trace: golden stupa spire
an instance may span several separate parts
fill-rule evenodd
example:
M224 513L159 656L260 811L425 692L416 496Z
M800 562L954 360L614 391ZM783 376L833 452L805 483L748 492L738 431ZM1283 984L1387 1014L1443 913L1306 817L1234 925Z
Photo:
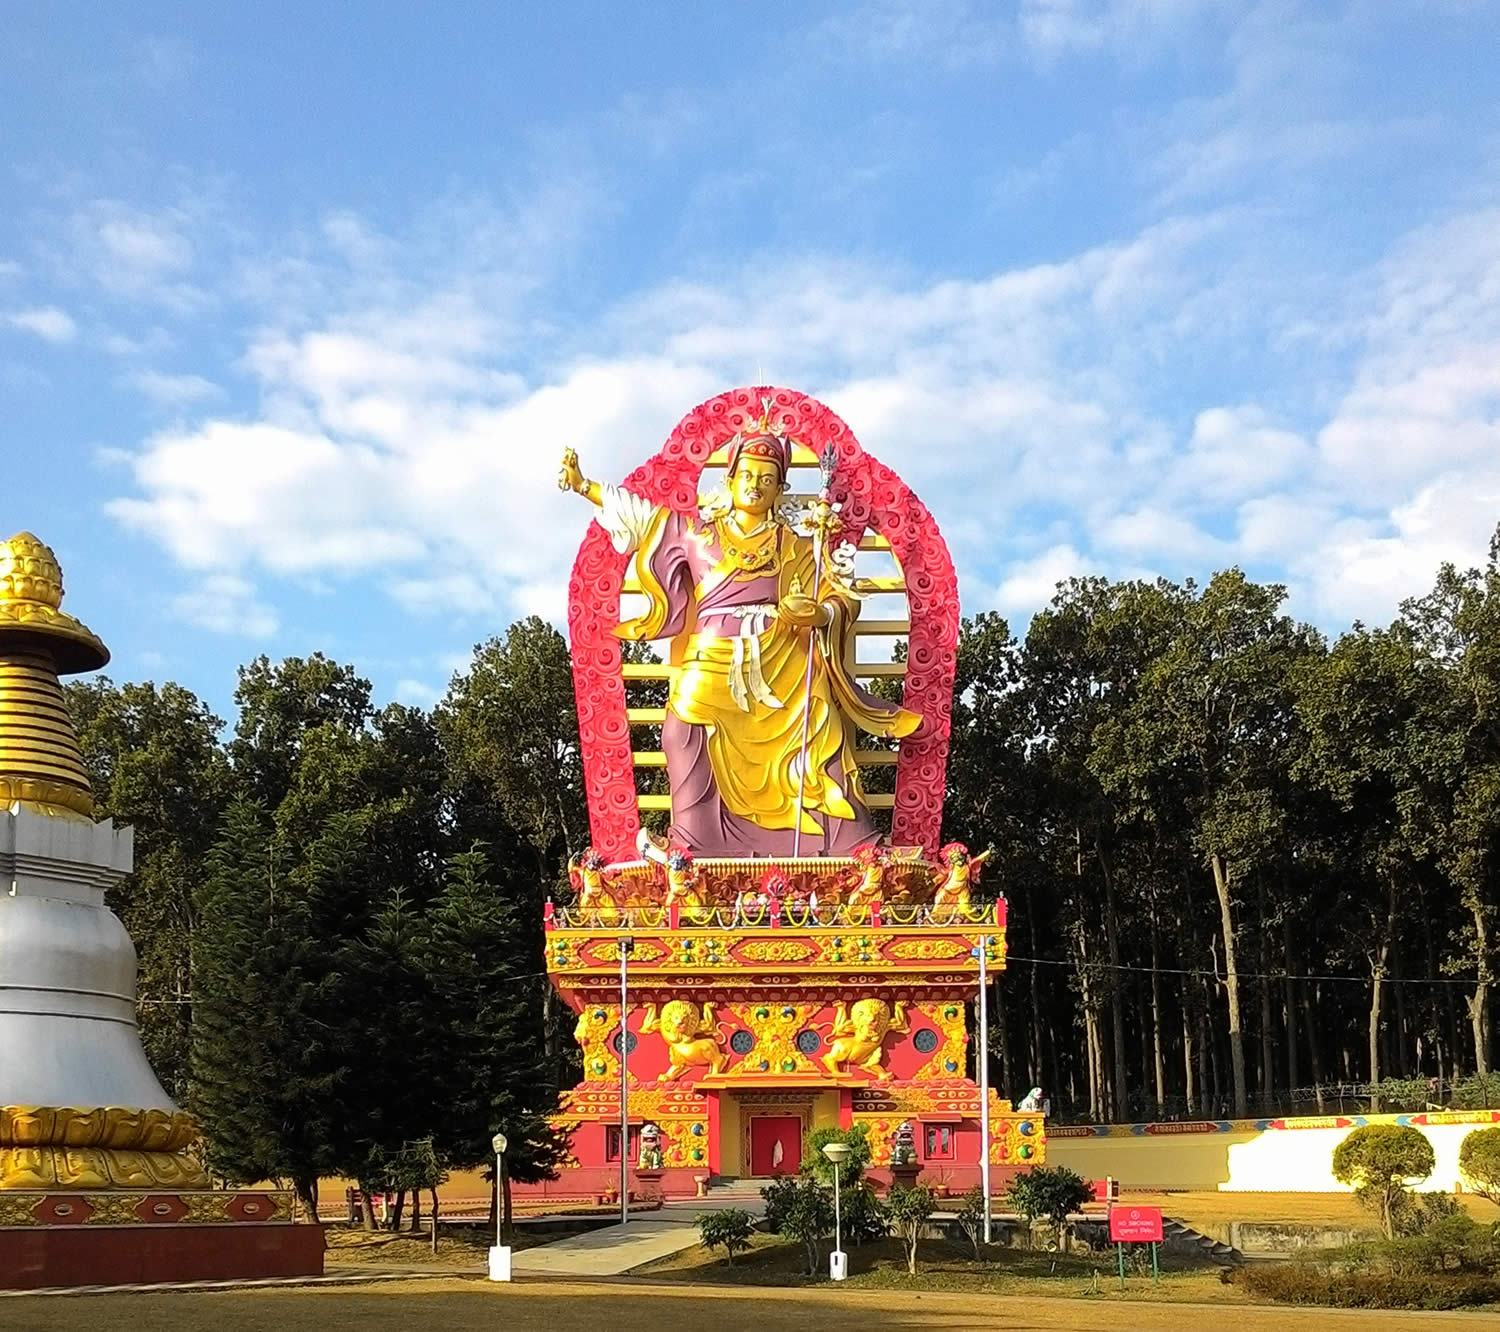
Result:
M32 534L23 532L0 545L0 809L20 803L48 813L90 817L93 807L89 777L57 677L101 668L110 660L107 648L85 625L60 610L63 593L62 571L52 551Z

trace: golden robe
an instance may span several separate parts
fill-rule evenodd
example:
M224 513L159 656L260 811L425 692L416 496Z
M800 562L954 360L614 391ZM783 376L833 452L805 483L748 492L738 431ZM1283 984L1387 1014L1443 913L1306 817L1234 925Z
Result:
M789 854L793 845L805 717L808 767L802 793L801 854L848 851L879 836L868 816L854 755L856 730L887 737L904 737L921 725L919 715L870 695L848 672L858 599L827 561L815 583L813 542L774 520L747 538L722 517L681 515L609 487L600 518L621 550L634 550L636 574L648 604L644 614L618 627L623 638L672 640L671 659L679 668L670 691L662 739L673 800L673 836L701 855ZM815 631L782 622L775 608L796 591L813 597L831 613L830 624Z

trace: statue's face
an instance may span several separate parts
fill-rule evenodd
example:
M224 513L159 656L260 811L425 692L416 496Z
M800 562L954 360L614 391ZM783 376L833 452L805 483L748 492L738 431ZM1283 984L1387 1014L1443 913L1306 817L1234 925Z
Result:
M851 1011L851 1019L857 1039L868 1041L882 1040L889 1027L890 1017L886 1004L880 1000L861 1000L854 1005Z
M760 519L772 511L785 488L779 468L772 460L750 457L740 457L729 480L730 498L736 510Z
M680 1041L688 1039L696 1033L698 1013L692 1005L682 1000L675 1000L667 1003L662 1009L660 1019L660 1028L669 1041Z

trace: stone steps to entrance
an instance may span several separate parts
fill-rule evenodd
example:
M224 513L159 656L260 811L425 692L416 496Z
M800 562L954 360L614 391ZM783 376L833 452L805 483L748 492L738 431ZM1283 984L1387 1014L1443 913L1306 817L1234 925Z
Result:
M1241 1251L1230 1245L1206 1235L1176 1218L1165 1217L1163 1224L1164 1243L1175 1243L1184 1248L1191 1248L1219 1262L1237 1266L1243 1263L1244 1257Z

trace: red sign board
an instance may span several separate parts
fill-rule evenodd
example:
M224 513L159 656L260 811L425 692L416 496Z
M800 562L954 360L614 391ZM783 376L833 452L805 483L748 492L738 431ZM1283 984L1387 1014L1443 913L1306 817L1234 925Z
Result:
M1109 1212L1110 1241L1115 1242L1159 1242L1163 1240L1163 1217L1161 1209L1156 1207L1114 1206Z

